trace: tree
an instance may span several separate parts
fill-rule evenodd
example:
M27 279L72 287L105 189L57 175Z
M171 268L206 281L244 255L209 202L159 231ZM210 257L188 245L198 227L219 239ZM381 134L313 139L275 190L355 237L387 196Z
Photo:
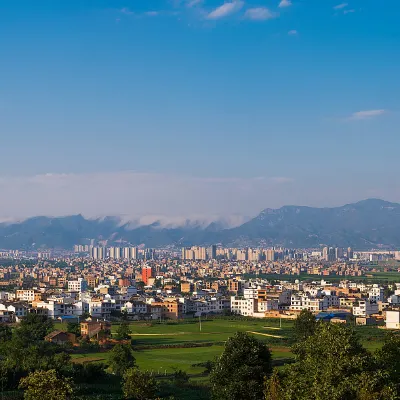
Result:
M21 379L19 387L24 390L24 400L65 400L70 399L73 393L72 381L68 378L59 378L55 370L51 370L47 371L38 371L31 373L25 378Z
M145 372L141 372L135 368L129 368L125 373L123 377L123 391L125 399L144 400L154 399L158 390L158 386L156 381L150 374Z
M123 376L127 370L136 366L136 361L134 356L133 351L130 345L116 344L110 352L109 363L111 371L116 375Z
M396 392L394 385L390 382L388 373L380 368L372 356L361 344L355 333L350 327L340 324L323 323L316 325L315 333L296 345L294 349L296 362L286 367L279 376L279 393L281 399L300 400L322 400L326 399L337 400L395 400ZM265 396L266 400L272 400L277 387L277 378L274 383L271 377L268 383Z
M263 343L246 333L238 332L226 342L225 348L223 353L216 361L213 369L210 375L210 379L213 399L220 400L257 400L262 398L264 377L271 372L271 354L267 346Z
M6 342L12 339L12 332L11 328L7 325L0 324L0 343L2 342Z
M279 374L277 370L276 368L270 378L266 380L266 384L265 397L266 400L284 400L283 393L281 386Z
M179 386L177 387L183 386L189 382L189 376L185 371L181 370L177 370L173 373L172 380L174 384L174 385Z
M391 380L400 384L400 336L396 336L391 333L386 335L385 341L381 349L376 351L375 356L377 364L389 374Z
M77 337L81 335L80 326L80 324L75 322L68 322L67 325L67 332L71 333L76 335Z
M21 322L19 326L15 331L17 337L23 342L27 343L44 340L46 335L53 331L53 321L46 316L32 313L29 313Z
M294 334L296 341L301 341L306 339L314 334L316 326L316 321L315 317L309 310L303 309L296 319L294 325Z
M131 338L130 337L131 331L129 325L129 323L125 321L123 321L119 326L117 330L116 338L119 340L123 340Z

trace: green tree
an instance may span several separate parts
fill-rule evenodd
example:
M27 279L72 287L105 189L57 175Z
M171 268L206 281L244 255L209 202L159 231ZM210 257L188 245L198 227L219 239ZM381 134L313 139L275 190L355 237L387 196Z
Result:
M71 380L67 378L59 378L55 370L50 370L48 371L38 371L31 373L26 377L21 379L19 387L24 390L24 400L65 400L70 399L73 393L73 389Z
M142 400L146 400L155 399L158 388L157 382L150 374L145 372L141 372L135 368L129 368L125 373L123 377L123 391L125 399Z
M74 334L78 337L81 335L80 326L80 324L76 322L68 322L67 325L67 332Z
M119 326L117 330L116 337L119 340L123 340L128 339L130 338L131 330L128 322L124 321L119 325Z
M53 321L46 316L31 313L21 320L19 327L15 331L17 338L26 343L44 340L45 336L51 332L52 332L54 328Z
M271 371L271 354L266 344L243 332L238 332L226 342L224 352L216 361L213 369L210 375L210 379L213 399L218 400L257 400L262 398L263 390L263 383L265 378Z
M1 324L0 327L0 343L2 342L6 342L12 339L12 332L11 328L7 325Z
M296 341L301 341L306 339L314 334L316 326L316 320L314 315L309 310L303 309L296 319L294 325L294 334Z
M265 392L265 399L268 400L284 400L282 388L281 386L279 374L277 368L276 370L275 368L273 373L269 379L266 379Z
M177 387L183 386L189 382L189 375L184 371L182 370L178 370L174 372L172 377L172 381Z
M381 349L380 349L375 352L376 363L384 370L389 374L391 381L400 383L400 336L397 336L391 333L390 333L385 336L385 341Z
M292 400L354 400L394 400L396 393L394 386L390 382L388 374L379 367L370 353L364 349L355 333L350 327L340 324L323 323L316 325L315 334L298 343L294 349L296 357L296 362L286 367L282 372L279 378L279 391L283 399ZM265 399L270 400L274 399L273 395L277 388L271 378L268 382Z
M111 371L115 374L122 377L127 370L136 366L136 362L133 351L130 345L116 344L110 352L109 360L109 364Z

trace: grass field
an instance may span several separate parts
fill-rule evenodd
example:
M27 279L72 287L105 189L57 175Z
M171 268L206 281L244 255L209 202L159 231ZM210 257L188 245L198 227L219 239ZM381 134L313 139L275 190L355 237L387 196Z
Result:
M213 360L222 353L225 341L237 331L253 333L257 339L266 342L272 351L273 359L277 360L294 357L290 350L290 340L293 334L293 322L282 320L282 328L279 327L279 320L212 319L202 321L201 332L198 320L179 323L152 323L135 322L130 324L136 360L139 367L144 370L153 371L156 375L168 374L180 369L186 372L196 379L205 379L200 377L205 368L194 365ZM386 332L375 327L356 327L364 346L370 350L375 350L381 346ZM108 362L108 352L73 354L73 360L78 363L97 362ZM169 345L189 344L187 343L210 344L205 347L181 348L156 348L160 346ZM118 326L113 324L112 333L116 332ZM58 324L57 328L61 329L66 327ZM143 346L150 346L142 350Z

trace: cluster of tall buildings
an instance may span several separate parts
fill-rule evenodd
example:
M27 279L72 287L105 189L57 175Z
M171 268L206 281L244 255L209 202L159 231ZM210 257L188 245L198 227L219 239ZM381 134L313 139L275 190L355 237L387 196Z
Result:
M352 248L348 247L346 254L343 248L333 247L324 247L322 253L322 259L328 262L332 262L346 258L349 259L353 259L354 256Z
M209 247L194 246L187 248L186 247L182 248L182 257L180 257L184 260L203 260L216 259L217 257L217 249L216 245L213 245Z
M278 249L272 248L268 249L256 248L246 248L242 249L234 248L219 248L215 245L208 247L203 247L195 246L182 248L182 254L181 258L184 260L202 260L219 259L243 261L275 261L282 260L285 258L294 259L303 257L303 253L298 254L296 251L287 249Z
M116 260L120 260L124 259L129 260L135 260L144 259L149 260L154 259L155 254L154 249L139 249L136 247L108 247L110 248L95 246L89 246L88 252L91 258L98 260L111 259Z

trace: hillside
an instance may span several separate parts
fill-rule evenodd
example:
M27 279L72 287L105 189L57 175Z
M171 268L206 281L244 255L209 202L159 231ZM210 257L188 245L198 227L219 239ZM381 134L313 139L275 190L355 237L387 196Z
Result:
M158 223L138 227L128 223L122 224L118 217L108 217L100 219L87 219L80 215L53 218L47 217L34 217L18 223L0 223L0 249L28 249L44 247L49 248L71 248L74 244L83 243L85 239L108 240L109 244L116 243L137 245L144 244L148 247L157 247L170 245L185 246L194 244L205 245L216 243L235 246L253 246L257 245L295 247L316 247L323 244L362 249L381 247L394 248L400 247L400 204L373 199L334 208L316 208L300 206L287 206L277 209L266 209L253 219L235 228L223 229L219 223L213 223L207 226L187 223L181 227L165 227Z

